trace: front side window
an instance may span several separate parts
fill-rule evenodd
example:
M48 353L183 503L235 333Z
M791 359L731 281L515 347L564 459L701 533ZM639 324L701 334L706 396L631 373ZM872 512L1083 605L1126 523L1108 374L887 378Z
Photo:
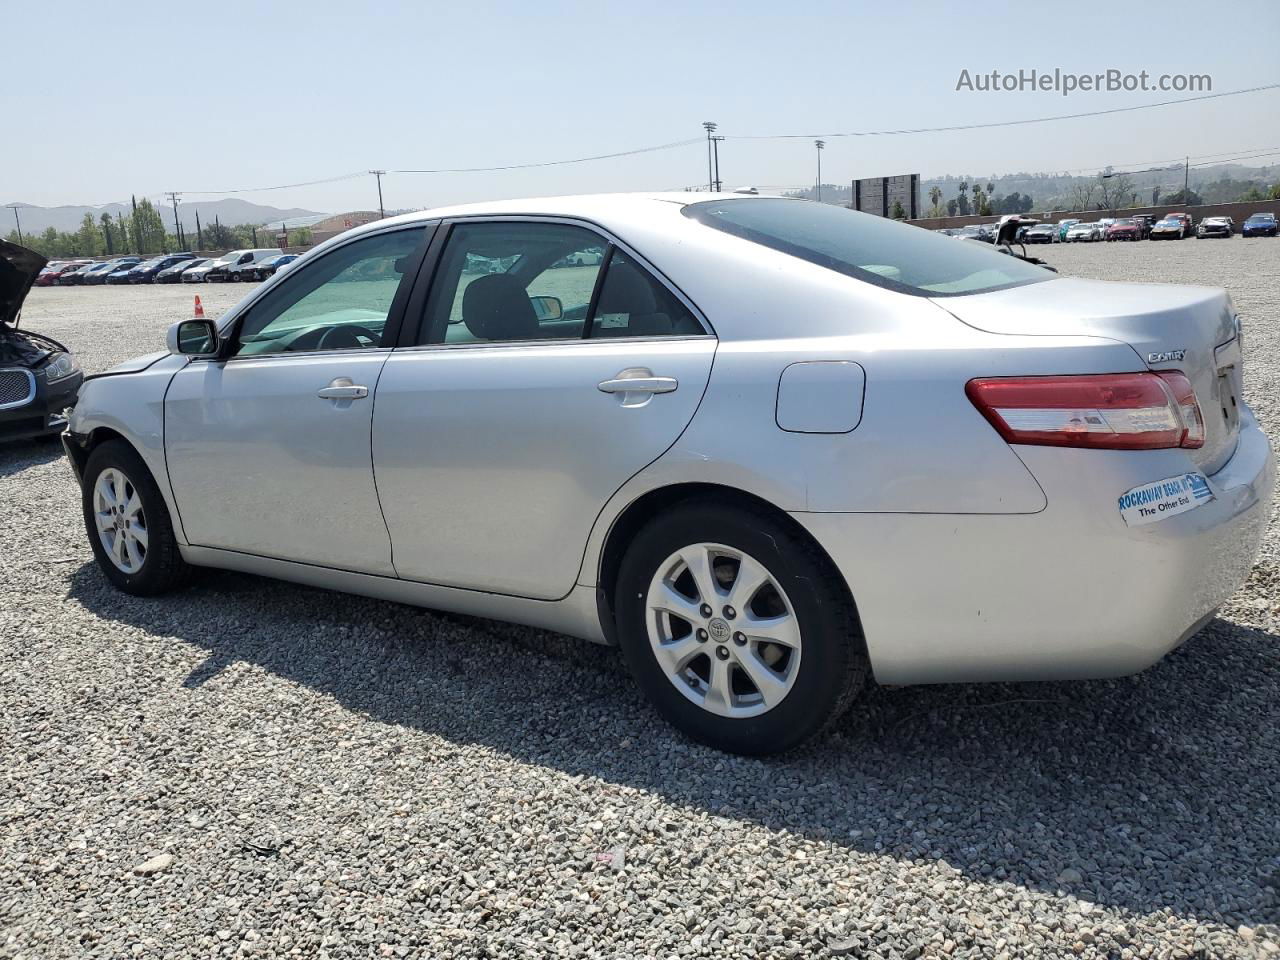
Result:
M383 329L412 254L424 237L422 227L368 236L342 246L293 272L252 307L240 328L235 351L237 355L343 349L360 349L381 345Z
M616 337L699 335L705 332L686 306L650 273L596 232L567 223L508 222L461 222L452 228L428 297L419 343L440 344Z
M684 208L684 214L708 226L872 284L911 294L929 296L979 293L1053 279L1054 273L1006 254L970 243L956 242L921 228L827 204L779 198L741 198L694 203Z

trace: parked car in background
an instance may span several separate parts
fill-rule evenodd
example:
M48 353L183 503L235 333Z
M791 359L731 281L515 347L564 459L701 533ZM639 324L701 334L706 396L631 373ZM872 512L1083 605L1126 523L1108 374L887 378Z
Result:
M543 199L458 206L377 222L336 236L214 321L180 320L167 332L168 355L85 383L64 439L80 489L85 535L104 579L123 592L152 596L186 583L190 566L222 568L551 629L619 646L640 690L682 732L722 749L759 755L789 749L828 728L872 676L884 684L1107 678L1141 671L1195 634L1248 577L1271 512L1276 457L1244 398L1238 315L1222 288L1073 279L975 243L953 242L912 226L808 200L680 193ZM604 253L594 268L555 269L560 258L587 249ZM469 257L512 264L492 273L467 272Z
M245 251L237 262L227 268L226 280L243 282L257 280L257 268L259 264L269 259L282 255L283 251L278 248L264 248Z
M1142 239L1141 227L1136 219L1128 218L1114 220L1106 229L1105 240L1110 241L1137 241Z
M1151 229L1149 240L1183 239L1187 234L1187 224L1184 219L1167 217L1157 222Z
M202 264L188 268L181 273L181 281L185 283L199 283L208 282L208 273L214 269L225 265L223 262L224 258L208 258Z
M1093 242L1103 239L1104 229L1100 223L1094 222L1078 222L1067 229L1065 242Z
M1150 234L1151 229L1157 219L1154 215L1144 214L1140 214L1132 217L1139 225L1141 235L1141 239L1148 239Z
M128 284L131 282L130 277L131 272L144 261L139 260L131 262L123 262L118 264L116 268L106 273L105 283L114 285L121 284Z
M955 236L959 238L975 240L994 244L995 238L995 234L988 225L967 225L962 227L956 232Z
M1166 213L1164 220L1174 220L1178 222L1182 225L1182 233L1180 238L1186 238L1194 235L1194 222L1190 215L1184 212L1177 211Z
M139 256L129 256L99 263L84 273L83 281L84 285L100 285L106 283L109 276L123 268L126 272L142 260Z
M268 257L258 262L245 265L241 270L241 279L262 281L273 275L282 268L298 259L299 255L282 253L275 256Z
M54 281L54 285L59 286L65 286L82 285L85 277L89 271L101 265L91 261L80 266L68 270L60 274Z
M161 270L156 274L154 282L163 284L180 282L185 271L210 262L209 258L193 257L192 259L179 261Z
M1057 225L1057 234L1056 238L1057 242L1065 242L1067 238L1067 232L1071 227L1083 221L1078 218L1069 218L1058 221Z
M92 261L78 260L76 261L63 261L56 264L52 263L39 273L34 283L35 286L55 286L60 278L70 273L82 269Z
M1276 237L1279 233L1276 214L1268 212L1254 214L1247 218L1242 227L1241 233L1243 237L1266 236Z
M41 255L20 245L0 240L0 441L61 433L66 425L65 411L74 404L83 375L75 358L62 344L46 336L19 329L21 309L25 298L46 261Z
M1234 223L1230 217L1206 217L1201 220L1196 229L1196 238L1230 238L1234 233Z
M1040 224L1026 228L1022 241L1027 244L1044 243L1051 243L1056 242L1058 227L1052 224Z
M204 273L201 279L208 282L221 282L241 279L239 275L243 267L250 264L255 265L271 256L281 255L283 251L278 248L259 248L231 251L214 261Z
M130 283L153 283L160 272L177 263L193 260L196 256L192 253L184 252L183 253L169 254L153 258L138 265L130 271L128 279Z

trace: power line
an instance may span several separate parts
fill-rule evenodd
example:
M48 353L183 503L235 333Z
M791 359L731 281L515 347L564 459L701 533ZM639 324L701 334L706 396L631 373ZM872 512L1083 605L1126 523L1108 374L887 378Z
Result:
M1017 120L933 127L886 130L824 133L757 135L730 135L729 139L754 140L770 140L878 136L884 136L947 132L1007 127L1124 113L1178 104L1235 96L1280 88L1279 83L1243 89L1111 109Z
M353 173L310 181L270 186L246 188L233 190L182 190L183 194L214 195L227 195L268 191L288 189L325 184L348 180L368 175L368 171L360 171Z
M415 169L396 169L388 172L400 174L435 174L458 173L492 172L549 167L583 163L624 157L666 150L704 142L700 137L618 152L568 159L482 167Z

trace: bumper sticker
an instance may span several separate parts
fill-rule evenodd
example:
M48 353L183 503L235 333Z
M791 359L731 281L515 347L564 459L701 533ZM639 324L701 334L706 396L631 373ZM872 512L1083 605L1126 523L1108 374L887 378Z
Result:
M1122 518L1128 526L1143 525L1186 512L1215 498L1205 477L1197 471L1149 483L1126 492L1118 500L1118 507Z

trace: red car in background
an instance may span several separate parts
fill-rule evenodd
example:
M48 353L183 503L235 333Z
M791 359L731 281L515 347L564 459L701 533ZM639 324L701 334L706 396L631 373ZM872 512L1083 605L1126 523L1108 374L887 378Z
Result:
M34 286L52 286L62 274L81 268L92 261L86 260L60 261L51 263L41 271L34 281Z
M1183 232L1179 238L1179 240L1194 235L1194 225L1191 217L1186 212L1168 212L1163 219L1168 220L1179 220L1183 225Z
M1142 225L1134 218L1123 218L1115 221L1107 227L1105 237L1106 241L1115 241L1120 240L1137 241L1142 239Z

